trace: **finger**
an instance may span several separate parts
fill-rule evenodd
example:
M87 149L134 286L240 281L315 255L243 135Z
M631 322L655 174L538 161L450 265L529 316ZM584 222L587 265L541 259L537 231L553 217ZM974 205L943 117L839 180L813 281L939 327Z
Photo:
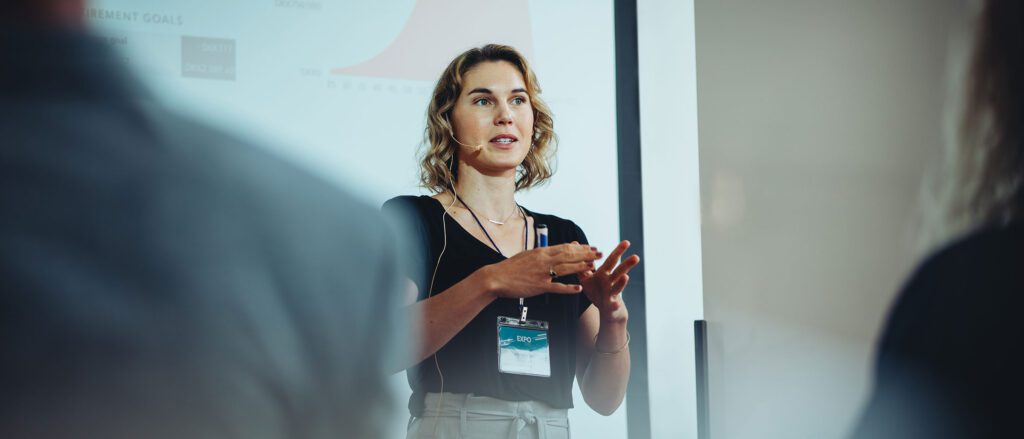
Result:
M575 241L572 242L560 244L548 247L547 248L552 255L565 253L582 252L588 251L596 253L600 252L598 248L593 246L581 244Z
M550 255L555 256L563 254L569 252L571 253L576 246L576 244L570 243L565 243L547 247L547 250Z
M586 271L578 273L577 275L580 282L584 282L588 280L593 277L595 273L594 272L592 267Z
M610 273L619 262L621 256L630 245L629 240L624 240L618 244L602 265L600 271L607 273Z
M629 272L633 268L639 264L639 256L635 255L632 255L627 258L617 267L615 269L609 277L614 282L618 280L622 276Z
M569 263L557 264L551 268L560 276L575 274L588 271L592 268L592 264L589 262L577 262L573 263Z
M584 246L579 244L578 241L572 241L570 244L572 249L571 253L575 256L576 255L581 255L590 251L589 246Z
M577 294L582 292L582 286L573 284L568 284L553 282L548 286L546 288L547 292L559 294Z
M611 285L610 290L610 294L612 298L617 298L619 294L621 294L628 283L629 277L627 273L620 279L616 282Z
M555 254L551 258L557 263L591 262L595 261L601 257L602 253L593 251L589 246L581 246L577 245L573 251L567 251Z

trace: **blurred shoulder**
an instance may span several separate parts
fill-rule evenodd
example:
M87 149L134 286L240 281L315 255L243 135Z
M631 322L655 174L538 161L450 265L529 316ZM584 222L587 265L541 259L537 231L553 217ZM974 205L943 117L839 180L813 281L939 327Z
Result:
M1007 319L1024 301L1019 292L1024 286L1024 277L1021 265L1024 260L1024 224L1018 223L1005 226L977 230L952 241L929 256L918 266L902 288L891 309L883 342L883 350L901 345L907 339L941 339L941 335L957 331L983 331L988 323Z
M308 243L314 242L316 236L337 238L333 240L325 239L311 247L373 247L382 239L388 239L388 228L380 226L383 216L377 208L345 187L287 159L259 143L157 107L157 114L150 117L167 161L175 167L161 179L160 198L163 203L183 207L180 214L169 216L193 216L189 220L211 227L210 222L221 218L268 240L272 239ZM292 247L286 241L282 246Z
M436 200L429 196L423 195L419 196L407 195L402 195L391 198L384 202L381 209L385 211L397 210L400 211L406 211L423 212L438 204Z
M225 178L219 180L223 183L232 183L288 189L293 185L300 185L306 191L331 191L345 199L355 201L354 197L306 169L295 164L255 140L247 139L236 133L231 133L178 114L167 112L157 123L158 135L165 140L171 152L187 163L189 169L224 174Z
M973 231L952 241L931 254L917 268L908 285L912 288L916 284L924 284L956 286L966 283L973 285L997 284L1014 278L1021 279L1017 276L1024 253L1024 222L1016 222L1005 226L985 228Z

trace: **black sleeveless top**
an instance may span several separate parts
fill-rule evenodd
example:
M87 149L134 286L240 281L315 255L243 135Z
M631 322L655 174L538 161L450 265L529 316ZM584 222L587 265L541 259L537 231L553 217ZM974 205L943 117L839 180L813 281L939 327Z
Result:
M573 407L572 388L576 364L576 340L579 316L592 304L583 293L573 295L544 294L526 299L530 320L545 320L550 324L548 333L551 362L551 377L537 377L500 373L498 369L496 320L498 316L519 317L518 299L498 299L489 304L443 347L436 354L444 382L444 392L469 393L512 401L538 400L557 408ZM411 255L415 273L425 273L425 279L412 278L419 290L418 301L427 299L431 274L438 263L433 291L435 295L442 293L483 266L500 262L506 259L488 245L478 240L449 215L443 216L447 230L447 248L439 264L438 260L444 241L442 222L444 207L439 201L427 196L400 196L387 201L382 208L385 214L397 216L412 226L420 239L418 255ZM418 416L423 413L425 392L441 392L441 380L432 355L406 372L413 392L409 402L410 414ZM571 221L554 216L526 211L534 220L534 224L546 224L549 229L549 246L576 241L582 244L588 243L583 231ZM565 283L579 283L574 274L556 280ZM532 229L530 242L535 242L536 231Z

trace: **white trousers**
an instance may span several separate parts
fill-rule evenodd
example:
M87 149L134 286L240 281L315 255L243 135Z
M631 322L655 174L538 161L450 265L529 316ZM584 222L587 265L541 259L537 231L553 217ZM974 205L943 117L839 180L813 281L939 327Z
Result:
M427 393L425 400L425 409L423 416L411 418L407 431L407 439L561 439L570 439L567 409L555 409L544 403L535 401L514 402L469 394L442 393Z

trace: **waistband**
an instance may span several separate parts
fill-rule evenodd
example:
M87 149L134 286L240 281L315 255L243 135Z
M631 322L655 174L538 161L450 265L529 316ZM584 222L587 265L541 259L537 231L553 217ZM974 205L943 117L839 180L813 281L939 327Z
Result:
M520 431L529 426L535 426L539 439L547 439L547 427L569 428L568 409L554 408L545 403L537 401L507 401L490 397L446 392L442 394L436 393L427 393L425 397L425 409L422 417L459 418L461 436L465 436L467 431L467 423L475 421L489 421L504 420L511 421L508 435L509 439L516 439Z

